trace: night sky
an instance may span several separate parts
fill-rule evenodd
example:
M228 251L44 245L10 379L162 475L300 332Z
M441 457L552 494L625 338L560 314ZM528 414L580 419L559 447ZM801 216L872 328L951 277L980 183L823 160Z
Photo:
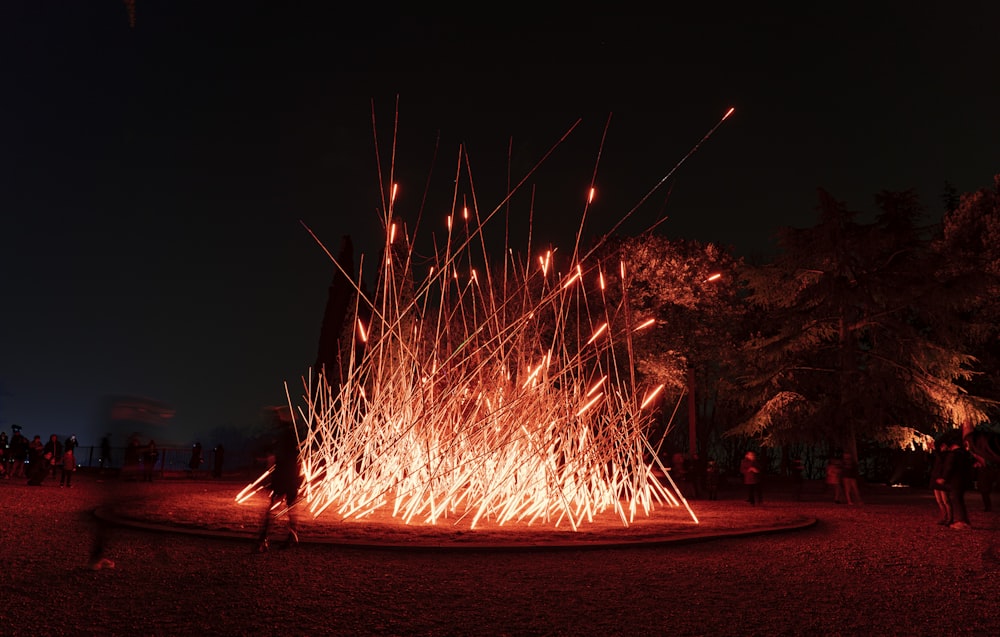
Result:
M301 375L313 364L332 265L301 224L306 223L335 252L342 235L352 235L357 252L376 259L381 229L372 104L383 167L387 174L397 97L399 110L395 181L401 185L395 211L413 225L423 202L422 232L440 231L450 205L459 144L467 147L479 208L486 214L504 200L508 168L515 183L578 121L576 128L509 203L513 239L523 246L531 188L535 187L533 247L551 244L570 251L597 159L597 195L585 232L598 237L647 195L732 106L737 110L622 226L621 233L638 233L665 215L664 235L728 244L741 256L767 255L779 227L814 224L818 186L865 214L879 190L917 189L932 221L940 216L945 182L964 192L988 186L1000 168L1000 93L995 32L1000 10L993 2L967 2L932 10L905 3L868 3L856 12L799 8L792 12L709 4L703 13L665 8L658 16L538 13L404 18L381 4L381 14L346 12L336 3L138 1L135 29L119 1L47 2L16 0L0 7L0 123L0 429L19 422L28 435L73 434L93 445L103 432L93 423L102 397L114 394L145 396L173 405L177 415L160 440L186 445L218 426L256 424L262 406L283 403L285 380L298 392Z

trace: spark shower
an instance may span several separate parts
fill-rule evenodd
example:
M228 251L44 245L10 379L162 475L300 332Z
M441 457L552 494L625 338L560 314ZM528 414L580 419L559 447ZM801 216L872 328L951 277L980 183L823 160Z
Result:
M484 233L501 206L481 219L477 209L456 206L444 220L442 244L434 242L433 255L418 267L413 238L393 215L396 190L391 175L382 219L386 234L374 292L366 296L360 274L354 284L357 299L343 338L341 370L328 370L338 381L328 384L322 374L305 382L301 405L288 398L297 423L303 479L302 505L315 516L335 514L343 519L361 518L383 508L404 523L467 522L473 530L479 522L566 525L575 530L601 513L613 511L625 526L658 506L683 507L696 523L695 515L660 462L648 432L664 389L636 378L634 343L653 334L654 321L629 306L628 292L629 264L599 247L581 255L578 244L560 272L551 249L519 261L508 244L502 263L489 260ZM265 483L266 474L236 497L242 502Z

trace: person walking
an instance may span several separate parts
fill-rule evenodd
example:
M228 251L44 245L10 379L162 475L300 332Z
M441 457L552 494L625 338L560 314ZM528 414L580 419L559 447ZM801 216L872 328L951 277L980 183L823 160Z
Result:
M749 450L741 463L740 471L743 475L743 480L747 490L748 497L747 501L753 506L762 504L761 468L755 452Z
M76 463L74 449L76 445L71 445L67 444L66 448L62 456L62 471L60 475L60 487L72 488L72 477L77 468Z
M270 489L271 493L268 507L265 512L257 546L257 552L267 552L270 547L269 534L274 518L284 512L279 510L275 513L277 505L284 502L288 517L288 537L285 543L286 547L298 543L296 503L301 482L301 471L298 454L298 442L290 409L284 408L274 408L274 424L277 430L273 453L271 457Z

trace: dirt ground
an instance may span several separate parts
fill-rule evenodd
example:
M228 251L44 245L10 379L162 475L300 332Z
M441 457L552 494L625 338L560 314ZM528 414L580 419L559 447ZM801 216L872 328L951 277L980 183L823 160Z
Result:
M400 527L383 519L346 523L336 519L303 520L303 543L291 549L255 554L253 537L263 512L263 500L237 506L233 500L242 483L174 480L118 485L81 474L71 490L49 482L37 488L13 481L0 481L0 635L648 635L1000 635L1000 524L996 513L984 513L977 493L967 496L973 531L956 531L935 525L934 501L928 491L866 486L864 506L835 505L812 484L801 503L779 490L767 494L764 507L751 507L731 491L719 502L691 501L700 525L677 510L660 511L626 529L612 519L601 519L577 532L550 527L484 528L473 530L456 525ZM96 528L95 509L173 529L167 532L126 526L111 531L106 553L116 567L94 571L86 567ZM673 542L802 523L817 522L795 531L690 542Z

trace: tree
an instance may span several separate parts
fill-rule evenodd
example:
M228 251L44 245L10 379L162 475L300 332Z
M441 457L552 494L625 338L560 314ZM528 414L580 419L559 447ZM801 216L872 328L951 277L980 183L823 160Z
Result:
M987 397L993 401L1000 400L1000 175L996 175L992 188L961 195L956 205L949 207L942 221L939 234L932 243L932 247L940 262L938 278L947 283L945 289L950 297L960 298L965 347L979 359L982 372L965 385L971 393Z
M784 229L780 241L782 253L772 264L745 270L751 293L748 302L762 317L757 333L745 345L749 368L736 387L754 414L730 433L760 437L764 444L775 445L791 442L825 442L856 454L858 438L891 441L902 426L928 432L946 429L963 418L981 414L982 403L967 394L960 384L972 378L974 359L962 348L961 298L943 297L938 262L929 248L928 231L917 224L923 212L913 192L881 192L875 199L880 211L873 223L863 223L843 204L820 189L819 224L807 229Z
M736 275L741 263L729 252L716 245L684 240L670 240L665 237L651 234L626 239L615 245L612 260L619 258L627 265L624 294L635 317L656 321L649 333L634 341L637 372L655 384L661 383L679 395L694 389L698 414L698 438L700 449L704 452L717 412L720 380L730 366L741 321L743 304L739 301L739 281ZM609 290L618 290L621 271L615 262L606 268L610 278ZM612 294L611 302L618 303L620 299Z

